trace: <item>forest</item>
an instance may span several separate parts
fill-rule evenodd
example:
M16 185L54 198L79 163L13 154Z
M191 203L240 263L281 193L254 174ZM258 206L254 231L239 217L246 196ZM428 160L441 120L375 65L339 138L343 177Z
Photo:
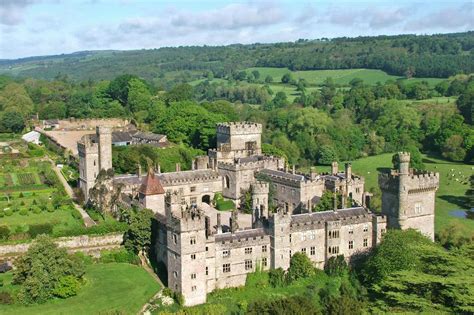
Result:
M467 74L474 72L474 57L472 53L474 45L474 37L472 32L431 35L408 35L323 39L308 40L304 39L286 43L215 46L164 47L159 49L127 51L87 51L64 55L25 58L16 60L0 60L0 73L53 80L58 74L67 75L74 80L102 79L111 80L115 77L124 73L134 74L149 81L155 80L161 81L167 77L170 72L186 71L188 76L201 77L203 72L211 72L214 77L223 78L236 75L237 71L250 67L284 67L295 70L350 69L358 68L379 69L393 75L405 76L446 78L459 73Z

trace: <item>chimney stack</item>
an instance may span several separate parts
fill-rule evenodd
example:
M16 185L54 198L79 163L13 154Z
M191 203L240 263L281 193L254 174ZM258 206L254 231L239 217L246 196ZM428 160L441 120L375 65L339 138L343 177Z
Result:
M221 214L219 213L217 213L217 232L218 234L222 233L221 218Z
M292 168L292 174L295 174L296 172L295 165L293 165Z
M138 164L137 175L139 180L141 177L141 170L142 172L141 168L141 164Z
M334 211L337 211L337 207L338 209L337 204L338 200L337 199L337 193L338 192L334 191Z
M317 173L315 167L311 167L310 170L310 178L311 180L315 180L317 175Z
M157 164L157 173L161 174L159 173L161 173L161 168L160 164Z
M331 171L332 175L337 175L338 171L338 163L337 161L333 161L331 167Z
M352 178L352 168L351 163L345 163L345 176L347 181L350 181Z
M180 172L181 171L180 167L180 163L176 163L176 172Z

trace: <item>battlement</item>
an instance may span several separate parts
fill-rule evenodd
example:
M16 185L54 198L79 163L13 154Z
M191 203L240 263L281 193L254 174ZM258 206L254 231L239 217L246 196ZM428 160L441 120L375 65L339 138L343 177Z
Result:
M262 133L262 125L258 123L244 122L228 122L226 123L219 123L216 128L218 133L229 135L234 135L255 134Z
M77 142L77 144L78 152L83 154L86 153L98 153L99 147L99 145L96 139L96 135L89 135L91 134L82 136L81 140Z
M269 192L269 183L262 181L257 181L251 185L254 194L268 194Z
M110 127L102 126L97 126L96 128L96 132L98 135L105 134L111 134L112 132L111 128Z
M237 171L241 169L247 169L245 168L252 169L266 166L265 165L265 162L278 162L280 159L273 156L255 156L251 158L238 158L231 162L221 162L223 161L218 162L218 167L226 170Z
M220 180L220 175L216 171L209 169L205 169L201 170L196 170L176 172L156 174L158 175L162 183L166 186L181 185L181 184L199 182L204 182Z
M410 161L410 153L408 152L398 152L399 159L400 163L409 163Z
M428 189L437 189L439 186L439 173L431 172L418 171L412 172L408 175L401 174L395 170L393 170L389 173L380 173L378 179L380 188L383 190L398 190L398 186L401 178L403 178L405 184L409 190Z

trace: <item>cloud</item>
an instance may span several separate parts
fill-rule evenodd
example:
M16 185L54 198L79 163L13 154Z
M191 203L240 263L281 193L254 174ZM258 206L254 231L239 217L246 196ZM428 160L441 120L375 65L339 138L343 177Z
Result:
M35 0L0 0L0 24L9 25L17 25L23 21L23 15L26 8L31 5L39 1Z
M409 31L417 31L437 29L441 29L453 31L458 30L472 30L474 27L474 6L473 2L467 2L457 7L453 7L443 8L434 12L428 13L416 19L414 19L406 23L404 30Z

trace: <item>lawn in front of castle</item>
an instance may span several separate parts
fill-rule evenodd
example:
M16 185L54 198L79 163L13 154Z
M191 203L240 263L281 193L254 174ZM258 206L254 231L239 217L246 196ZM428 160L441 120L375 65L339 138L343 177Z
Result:
M160 288L159 284L142 268L137 266L125 263L102 263L98 264L93 264L86 267L86 284L82 287L77 295L66 299L55 299L42 304L26 306L16 304L10 305L0 305L0 314L8 315L27 314L42 314L42 315L53 314L136 314L141 308ZM10 272L6 274L0 274L0 283L3 279L4 285L3 289L11 292L19 289L18 287L11 285L12 274Z
M423 154L423 162L427 170L440 173L440 187L436 193L435 216L435 231L438 232L448 225L453 222L457 222L474 231L474 220L459 218L452 215L452 211L462 209L467 210L467 202L465 198L465 194L469 187L468 178L473 172L473 165L470 165L456 162L452 162ZM366 191L378 186L378 174L380 169L387 168L392 168L392 164L391 160L393 154L389 153L375 156L371 156L353 161L352 164L353 173L365 177L365 187ZM330 166L317 166L318 172L330 172ZM339 168L343 170L343 163Z

